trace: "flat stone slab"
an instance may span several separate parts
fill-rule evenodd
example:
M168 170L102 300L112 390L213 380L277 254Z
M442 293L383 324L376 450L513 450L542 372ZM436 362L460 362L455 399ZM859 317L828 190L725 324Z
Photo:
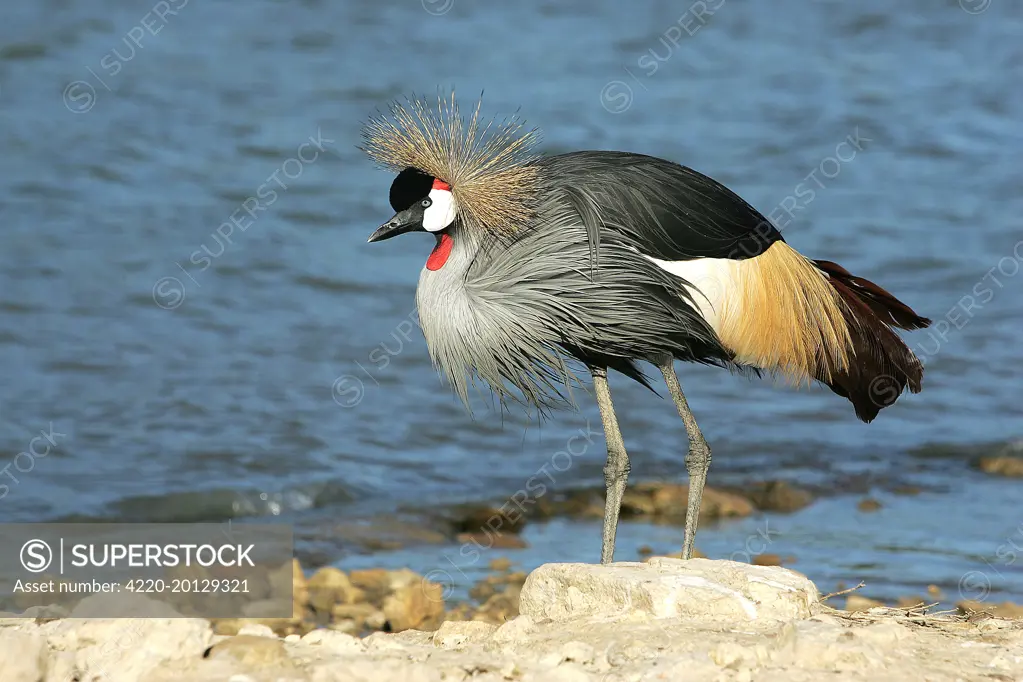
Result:
M808 618L813 615L819 596L816 586L805 576L785 568L757 566L725 560L695 559L687 560L655 557L646 562L623 562L606 565L571 563L542 565L528 576L521 593L520 612L537 620L561 621L582 618L611 619L641 612L656 618L680 618L692 620L745 622L758 621L785 621Z

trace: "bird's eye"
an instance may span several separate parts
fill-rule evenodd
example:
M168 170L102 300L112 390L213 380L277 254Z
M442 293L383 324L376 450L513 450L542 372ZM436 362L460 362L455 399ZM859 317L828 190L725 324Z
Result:
M432 204L432 199L428 198L426 198L421 201L421 205L423 208L427 208L431 206Z

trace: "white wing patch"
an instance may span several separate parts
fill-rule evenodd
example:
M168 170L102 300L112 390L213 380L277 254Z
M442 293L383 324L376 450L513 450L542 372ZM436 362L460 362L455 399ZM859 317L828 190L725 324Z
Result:
M737 302L741 301L740 280L740 260L704 258L685 261L665 261L646 256L656 265L688 282L701 315L718 333L722 332L724 319L725 301Z
M432 189L429 194L433 204L424 211L423 227L430 232L437 232L446 228L452 223L457 213L457 209L453 195L450 191L439 189Z

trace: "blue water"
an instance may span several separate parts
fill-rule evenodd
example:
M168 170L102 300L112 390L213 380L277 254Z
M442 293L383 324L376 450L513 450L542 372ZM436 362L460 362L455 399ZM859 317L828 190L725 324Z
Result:
M391 214L385 198L390 181L356 150L362 120L394 97L455 86L470 101L483 91L486 113L520 112L544 132L544 150L621 149L673 158L721 180L774 219L795 248L877 281L941 326L908 337L926 363L925 389L863 426L847 402L824 390L798 392L705 368L680 367L683 385L715 453L710 485L780 477L847 490L791 516L774 515L703 528L697 545L713 556L733 556L765 522L778 531L769 551L791 555L823 589L864 579L877 596L919 592L930 582L951 587L974 570L990 575L992 597L1023 597L1023 572L996 552L1023 524L1020 484L972 471L968 458L1020 437L1023 201L1023 93L1017 85L1023 62L1023 13L1006 0L882 3L710 0L700 3L586 1L484 4L455 0L380 2L173 0L153 5L113 0L45 1L5 6L0 29L0 362L4 389L0 413L1 520L103 519L176 520L275 516L297 524L306 556L344 566L404 563L426 573L461 551L456 543L366 556L335 538L335 528L367 515L513 494L581 428L600 425L591 401L538 427L516 412L502 417L481 398L473 421L432 373L421 334L410 321L415 284L431 243L423 236L367 246L367 234ZM684 433L671 404L616 376L612 382L635 479L684 480ZM598 526L561 520L526 528L530 549L507 553L527 568L546 561L597 559ZM680 530L629 523L619 533L619 558L633 558L640 544L674 552ZM600 484L603 449L599 437L551 487ZM17 457L40 431L52 429L54 443L45 456ZM872 491L886 506L874 515L856 512L856 500ZM914 498L884 492L899 483L925 488ZM924 456L936 443L951 456Z

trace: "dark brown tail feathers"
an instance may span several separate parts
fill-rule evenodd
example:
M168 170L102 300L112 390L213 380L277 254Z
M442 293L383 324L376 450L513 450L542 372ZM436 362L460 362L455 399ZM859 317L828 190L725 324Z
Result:
M857 416L864 422L871 422L882 409L894 403L908 385L912 393L920 392L924 366L894 331L892 327L908 330L922 329L930 325L931 320L919 316L910 308L881 287L867 280L853 275L842 267L830 261L816 260L815 265L828 276L830 282L846 305L844 313L853 344L853 350L848 368L834 373L827 385L837 394L848 398L853 404Z

